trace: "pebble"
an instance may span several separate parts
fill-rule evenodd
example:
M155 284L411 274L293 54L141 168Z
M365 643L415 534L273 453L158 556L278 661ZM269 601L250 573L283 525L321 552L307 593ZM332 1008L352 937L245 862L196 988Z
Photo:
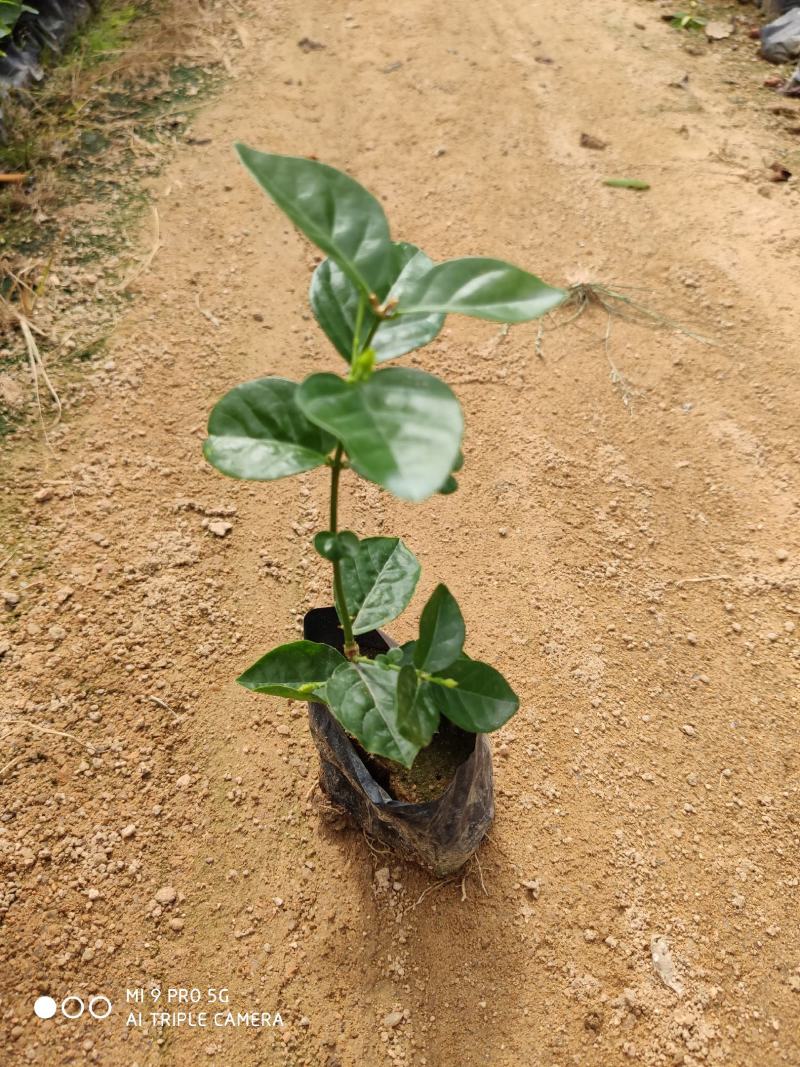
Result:
M403 1013L400 1011L393 1011L386 1015L383 1020L383 1025L388 1029L392 1029L398 1026L403 1021Z
M171 918L169 921L169 926L172 930L176 932L180 932L184 927L184 920L180 918Z
M222 538L227 536L233 528L232 523L220 520L208 522L207 528L209 532L218 537Z
M0 595L8 608L12 608L18 605L20 598L16 593L8 590L0 590Z
M162 905L167 905L173 903L177 898L177 892L175 888L171 886L165 886L158 890L155 895L155 900Z
M697 636L694 632L690 632L686 634L686 640L688 644L692 645L696 645L698 640Z
M283 736L288 736L291 732L289 727L283 724L276 726L276 732Z
M135 824L129 824L122 828L120 832L120 836L124 839L128 839L134 836L136 829Z
M785 549L781 548L776 551L776 558L781 562L785 562L789 557L789 552Z
M43 503L49 501L53 496L53 489L45 487L36 491L33 495L34 502Z
M87 897L90 901L94 901L100 898L101 894L99 890L95 888L90 888L87 892Z
M683 724L682 729L686 735L691 737L695 736L696 732L694 727L690 724Z
M192 776L187 773L178 778L175 784L178 789L184 789L189 787L192 783Z

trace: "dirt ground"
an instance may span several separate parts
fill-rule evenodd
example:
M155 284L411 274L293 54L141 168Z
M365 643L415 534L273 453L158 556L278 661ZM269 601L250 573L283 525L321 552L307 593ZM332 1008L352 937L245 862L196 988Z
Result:
M798 184L771 184L767 168L788 141L776 103L800 114L800 103L774 97L745 37L713 47L667 28L660 4L627 0L432 2L253 0L230 81L193 121L194 138L152 184L164 241L89 385L95 396L50 436L5 450L4 541L18 555L4 563L3 711L2 818L0 1061L7 1064L226 1065L505 1067L800 1064L800 950L797 715L800 653ZM324 472L259 487L225 480L202 462L200 447L209 406L229 386L267 372L296 378L339 365L304 304L313 254L251 182L230 151L234 138L283 153L312 154L354 174L383 200L396 236L416 241L435 259L477 252L515 260L554 283L581 277L642 287L639 297L717 343L616 320L605 352L606 317L598 310L537 340L537 323L511 330L452 317L439 340L410 362L435 370L456 388L468 418L459 493L412 507L346 479L342 520L360 533L399 533L423 561L423 579L411 610L391 630L404 641L430 588L445 579L465 610L471 653L496 661L522 696L521 712L494 740L498 814L489 838L465 877L443 884L369 845L325 811L315 791L316 759L301 706L251 695L232 681L259 654L296 633L305 609L328 601L326 567L309 548L309 534L324 521ZM149 1011L176 1010L166 991L183 987L227 996L233 1013L280 1013L284 1026L149 1026ZM107 995L115 1009L106 1021L35 1018L37 995ZM653 965L652 942L670 952L675 974L669 984ZM648 193L604 187L607 176L647 179ZM584 131L609 142L604 152L579 146ZM217 517L233 524L222 539L207 528Z

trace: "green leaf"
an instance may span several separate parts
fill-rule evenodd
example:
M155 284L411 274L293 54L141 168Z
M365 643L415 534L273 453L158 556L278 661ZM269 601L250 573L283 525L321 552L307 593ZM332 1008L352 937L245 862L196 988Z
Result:
M330 166L313 160L265 153L237 144L236 149L242 162L257 182L299 229L332 259L367 297L373 292L382 299L390 285L391 247L388 223L382 208L376 199L352 178Z
M347 732L357 739L366 751L391 759L407 767L411 766L420 747L404 737L399 728L397 718L396 695L399 672L371 662L345 662L333 674L327 684L326 694L331 712Z
M341 355L349 362L352 355L360 295L360 291L331 259L326 259L316 269L312 277L309 298L316 319ZM417 315L381 320L369 345L375 352L377 362L385 362L423 346L435 338L442 328L444 314ZM392 246L389 299L397 298L433 266L432 260L414 245L404 242L394 242ZM361 347L378 321L368 306L364 313L360 336Z
M488 664L462 656L439 674L456 682L458 687L450 688L435 684L431 685L432 700L439 711L462 729L478 733L490 732L499 729L517 711L519 704L518 698L502 675Z
M343 444L353 468L364 477L384 487L402 499L420 501L435 493L444 483L457 457L463 430L463 416L457 399L448 386L433 376L418 370L402 368L388 368L376 372L366 382L348 383L334 374L314 374L301 384L297 397L298 404L308 419L334 434Z
M316 320L336 349L348 363L351 361L359 302L363 293L329 257L317 266L312 276L309 293L309 301ZM367 305L364 312L361 333L361 342L365 341L377 318Z
M404 609L413 595L421 570L418 560L399 538L375 537L360 541L356 553L342 559L340 566L347 610L353 621L353 633L357 635L368 632L396 618Z
M328 645L302 640L277 647L261 658L238 678L237 682L252 691L295 699L307 700L314 696L320 696L319 687L323 686L339 667L347 662L339 652Z
M406 665L400 669L397 687L397 712L398 726L404 737L423 748L430 743L439 725L440 714L431 696L432 684L425 681L419 683L417 672L413 666Z
M566 291L549 287L537 277L503 261L479 257L469 257L444 262L432 268L404 293L397 310L400 316L424 313L459 313L496 322L511 323L524 322L542 316L562 303L569 296Z
M604 180L603 184L610 187L617 188L622 188L640 191L646 191L650 189L650 184L645 181L637 179L621 178L618 179L612 178Z
M335 534L330 531L320 531L313 538L314 547L318 554L329 561L335 562L345 557L357 554L360 542L357 536L352 531L344 530Z
M324 464L327 455L335 445L336 439L306 418L296 403L298 387L296 383L280 378L262 378L238 386L226 394L213 408L208 423L208 436L202 449L209 463L226 475L248 480L270 480L309 470Z
M455 661L461 654L466 634L463 616L455 599L444 584L439 584L429 599L422 612L419 625L419 635L414 652L414 664L418 669L431 673L442 671Z
M396 358L427 345L440 333L446 316L438 311L426 314L397 316L382 320L370 343L376 354L376 362L380 363ZM433 263L426 254L411 244L402 243L395 246L400 250L399 259L402 263L402 268L393 282L386 299L400 302L407 291L413 290L421 278L428 274L433 267Z

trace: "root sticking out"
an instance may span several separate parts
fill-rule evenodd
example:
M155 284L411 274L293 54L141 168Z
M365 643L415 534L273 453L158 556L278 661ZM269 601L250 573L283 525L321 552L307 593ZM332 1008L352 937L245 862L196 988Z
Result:
M716 341L705 337L685 327L676 321L654 310L628 294L635 291L632 287L621 286L614 288L600 282L579 282L567 286L568 298L552 315L554 320L550 330L560 329L575 322L595 306L606 313L606 328L603 341L605 357L609 366L609 377L612 385L620 391L623 402L627 408L636 393L631 384L615 364L610 355L610 342L612 325L614 318L641 325L672 330L705 344L716 345ZM543 359L544 319L540 323L535 346L536 354ZM617 291L626 288L628 293Z

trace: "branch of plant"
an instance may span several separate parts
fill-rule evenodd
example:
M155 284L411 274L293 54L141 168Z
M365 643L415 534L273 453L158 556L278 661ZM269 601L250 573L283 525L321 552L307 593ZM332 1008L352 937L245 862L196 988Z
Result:
M335 606L341 622L344 638L344 652L346 657L352 660L358 651L358 646L354 638L352 630L352 622L347 611L346 602L340 566L340 562L336 560L332 562L333 570L333 585ZM335 535L338 531L338 500L339 482L342 465L343 445L338 442L331 467L332 474L331 479L329 523L330 531Z

